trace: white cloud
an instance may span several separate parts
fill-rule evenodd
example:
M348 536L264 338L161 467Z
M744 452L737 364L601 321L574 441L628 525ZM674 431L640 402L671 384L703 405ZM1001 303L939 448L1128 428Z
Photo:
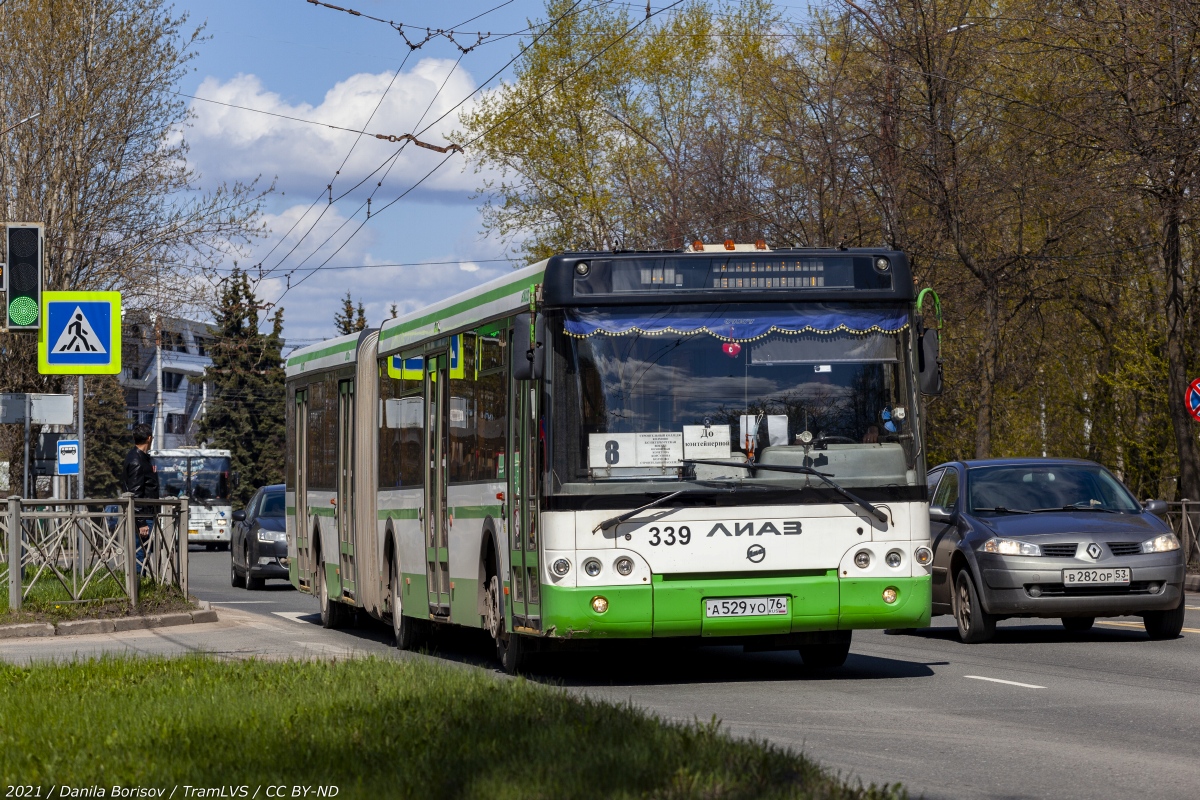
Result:
M472 262L464 262L459 265L459 269L466 272L475 272L479 270L480 266Z
M334 197L369 175L399 149L400 145L349 132L195 100L190 104L195 117L185 136L191 147L188 159L208 183L214 180L244 180L260 173L267 179L277 176L282 190L314 195L334 178ZM457 126L459 102L476 87L474 78L450 59L424 58L397 77L394 72L356 74L328 89L321 104L290 104L254 75L242 74L224 82L208 76L194 93L203 98L306 120L387 135L413 133L446 114L420 137L424 141L444 147L447 135ZM409 144L392 166L376 199L387 201L422 177L446 156ZM467 156L455 153L422 187L452 193L467 201L481 178L466 168ZM359 192L365 195L383 175L381 171L368 178ZM353 146L353 153L343 167L342 163Z

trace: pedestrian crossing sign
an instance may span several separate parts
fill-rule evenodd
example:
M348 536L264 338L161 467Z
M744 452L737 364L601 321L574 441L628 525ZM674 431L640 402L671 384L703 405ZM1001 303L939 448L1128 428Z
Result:
M42 296L42 314L43 324L39 331L38 355L39 373L44 374L81 375L90 374L118 374L121 369L121 303L119 291L100 292L44 292Z

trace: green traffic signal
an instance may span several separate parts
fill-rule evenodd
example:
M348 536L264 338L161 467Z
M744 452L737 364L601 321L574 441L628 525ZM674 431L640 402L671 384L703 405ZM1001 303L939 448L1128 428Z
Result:
M7 299L8 325L10 329L36 329L40 327L41 319L42 266L43 258L42 226L38 224L9 224L6 231L7 259L6 291Z

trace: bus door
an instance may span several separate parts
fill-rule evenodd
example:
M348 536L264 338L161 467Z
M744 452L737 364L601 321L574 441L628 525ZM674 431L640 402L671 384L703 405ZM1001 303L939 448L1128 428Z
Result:
M426 356L425 395L428 399L426 435L428 472L426 476L425 510L424 519L427 557L427 581L430 611L435 616L448 618L450 614L450 587L448 538L450 523L447 489L448 478L449 424L449 355L444 353Z
M307 390L297 390L295 394L294 457L295 468L294 501L296 557L297 563L296 572L298 587L307 588L311 586L311 568L309 555L311 551L311 530L308 513L306 486L309 478L307 470L307 433L308 429Z
M353 429L354 413L354 380L343 380L338 382L337 458L336 515L339 546L339 562L341 582L343 595L354 596L356 588L356 578L354 570L354 473L353 469L354 441Z
M508 496L511 500L509 511L510 570L509 581L513 629L540 630L540 589L538 565L537 499L539 430L534 382L512 380L509 423L512 465L509 474Z

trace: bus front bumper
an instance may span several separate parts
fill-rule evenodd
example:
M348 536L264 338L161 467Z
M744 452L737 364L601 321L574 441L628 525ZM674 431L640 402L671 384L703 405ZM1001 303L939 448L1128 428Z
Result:
M929 625L931 604L931 577L840 579L833 570L778 577L724 579L718 578L682 578L654 575L651 584L569 588L542 586L542 629L551 637L566 639L607 639L665 637L745 637L870 628L915 628ZM787 597L787 614L711 618L706 615L706 598ZM592 602L598 595L607 601L607 611L596 613ZM887 589L895 590L895 601L890 603L883 598Z

